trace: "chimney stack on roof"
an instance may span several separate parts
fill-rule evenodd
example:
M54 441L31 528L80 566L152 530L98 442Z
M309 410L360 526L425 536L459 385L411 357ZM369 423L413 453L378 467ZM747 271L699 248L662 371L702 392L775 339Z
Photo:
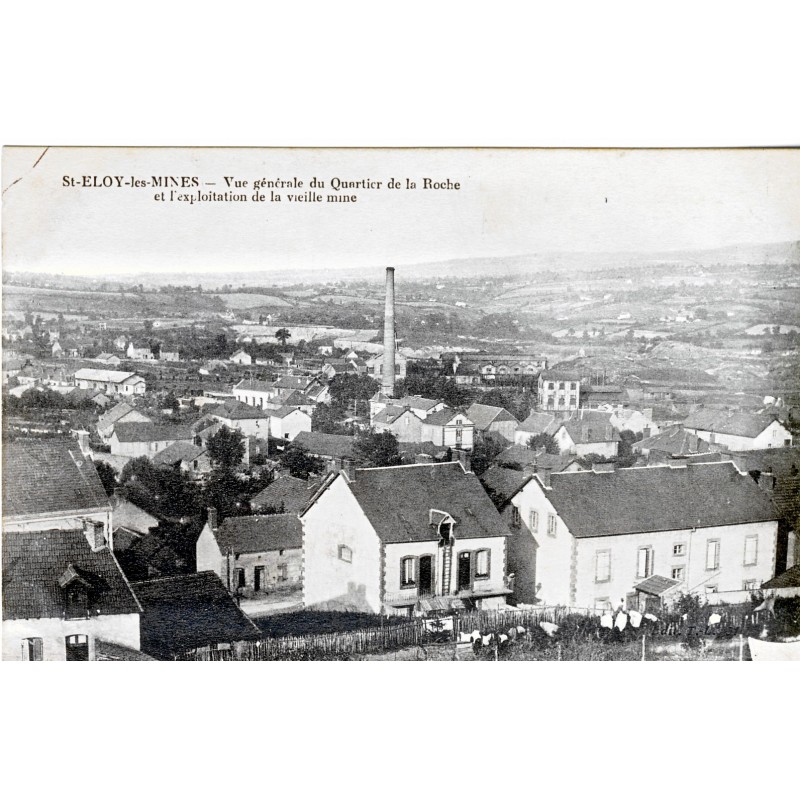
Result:
M381 387L381 392L391 399L394 395L395 387L395 349L396 345L395 332L395 315L394 268L388 267L386 271L386 286L384 332L384 342L383 361L381 373L382 378Z
M456 460L460 462L465 472L470 474L471 470L471 461L470 454L464 450L456 449L452 451L452 460Z
M552 469L547 467L543 467L537 472L537 476L538 476L542 484L546 488L551 488L551 475Z
M352 459L343 459L342 461L341 472L345 477L348 483L353 483L356 479L356 469Z

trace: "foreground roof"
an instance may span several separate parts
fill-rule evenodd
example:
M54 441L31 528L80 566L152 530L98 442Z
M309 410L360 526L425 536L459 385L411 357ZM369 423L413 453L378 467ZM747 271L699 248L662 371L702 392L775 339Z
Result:
M525 475L522 471L510 469L505 467L493 465L482 474L480 479L485 488L494 498L495 502L498 507L504 506L510 498L514 496L533 476Z
M207 413L216 417L231 420L256 419L265 419L267 414L263 411L236 400L229 400L224 403L213 407L209 406Z
M92 509L110 510L110 504L92 460L84 456L75 441L54 439L40 440L25 439L10 442L2 448L3 472L2 490L4 519L20 515L45 514Z
M589 471L551 474L551 489L543 490L573 535L579 538L665 530L676 530L778 520L777 510L767 494L761 490L749 476L741 474L731 462L705 464L692 464L680 467L663 466L625 469L608 472Z
M152 460L155 465L161 464L168 465L174 464L179 461L192 461L198 458L206 451L206 447L196 445L191 441L182 440L175 442L156 454Z
M548 431L555 422L554 415L541 412L532 411L526 419L519 426L518 431L526 432L534 435Z
M275 550L298 549L302 546L302 527L298 515L290 513L277 514L227 517L213 534L223 553L230 551L237 553L257 553Z
M59 618L66 612L65 595L59 580L69 568L88 588L90 614L116 615L140 613L140 607L111 552L106 547L94 553L82 531L47 530L38 532L10 533L3 536L3 619L26 619Z
M456 520L454 535L460 539L500 536L509 536L510 532L475 475L465 472L459 461L441 464L404 466L357 470L355 479L349 487L381 540L386 543L421 541L436 541L437 529L431 525L430 514L431 509L447 512Z
M194 436L190 426L170 425L160 425L150 422L120 422L115 425L113 435L121 442L138 442L192 440Z
M98 418L97 427L100 429L108 427L114 424L120 419L135 410L134 407L125 402L120 402Z
M132 588L143 609L141 628L141 645L143 651L162 657L168 657L189 649L213 644L260 637L259 629L240 609L217 575L211 570L194 574L141 581L132 584Z
M254 391L258 391L270 393L273 391L273 383L266 381L251 379L243 379L233 387L236 389Z

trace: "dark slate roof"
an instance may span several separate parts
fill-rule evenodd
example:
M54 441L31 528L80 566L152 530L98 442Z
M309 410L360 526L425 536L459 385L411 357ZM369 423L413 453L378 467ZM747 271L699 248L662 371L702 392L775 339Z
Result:
M778 509L783 519L787 521L793 527L800 525L800 477L784 477L778 479L772 495L773 502Z
M403 407L407 406L411 408L424 411L428 411L437 405L441 401L426 398L416 395L407 395L400 399L395 401L394 404ZM373 397L373 399L390 399L383 396L384 397L377 398Z
M154 423L142 422L118 422L114 428L114 434L120 442L155 442L175 440L184 440L191 441L194 436L190 426L172 425L158 425Z
M445 408L432 414L431 414L422 420L423 424L429 425L442 426L446 425L456 416L464 413L450 408ZM468 421L471 425L471 420Z
M111 552L106 547L93 553L83 531L48 530L39 532L7 533L3 538L3 619L34 619L62 617L65 611L65 598L59 580L69 566L89 585L90 614L114 615L139 613L140 608Z
M309 453L323 456L341 458L352 458L353 454L354 436L327 434L315 431L301 431L295 438L293 443L306 449Z
M207 451L205 446L198 446L189 441L182 440L175 442L156 454L152 459L153 463L157 465L161 464L168 465L173 464L179 461L192 461Z
M223 553L230 551L237 553L260 553L274 550L295 549L302 547L302 527L298 515L291 513L244 516L226 518L214 533L215 539Z
M314 376L280 376L274 383L275 388L306 390L309 386L317 380Z
M212 570L195 574L140 581L131 585L143 608L141 620L141 650L158 657L168 658L185 650L217 643L259 638L260 631L238 606L217 575Z
M234 400L229 400L222 404L217 406L209 407L207 413L220 418L233 420L248 419L262 419L266 418L265 412L241 402Z
M270 393L273 391L273 384L270 382L252 379L242 379L234 388L236 389L265 392Z
M723 410L702 409L688 416L683 423L686 428L701 430L750 438L755 438L777 418L775 415L761 415L744 412L730 412Z
M98 476L93 462L82 454L76 442L72 440L27 440L12 441L2 448L3 474L2 489L4 517L43 513L70 512L81 509L110 509L109 501Z
M529 415L519 426L518 431L528 432L533 435L545 432L552 432L552 428L555 422L554 415L541 412L532 411Z
M786 447L734 452L730 453L730 459L734 461L740 470L747 471L772 472L779 480L784 477L794 477L800 474L800 447Z
M641 582L634 587L636 591L655 596L661 596L669 591L679 585L680 581L658 575L652 575Z
M665 530L673 530L778 520L778 514L774 504L749 476L741 474L730 461L716 464L693 464L677 468L665 466L623 469L612 472L594 472L554 473L551 477L551 489L544 491L573 535L580 538Z
M298 514L304 509L318 487L319 483L311 482L287 475L278 478L272 483L250 500L250 507L256 510L271 506L277 509L283 504L284 512Z
M413 411L407 408L394 405L389 405L374 416L373 423L389 425L396 421L398 419L404 414L411 414L415 416Z
M483 431L489 428L492 423L499 422L518 422L515 417L508 412L505 408L477 403L473 403L465 413L474 424L476 430Z
M282 406L277 409L267 411L268 415L272 417L283 418L288 416L297 411L301 413L306 413L301 409L296 406Z
M542 468L547 468L553 471L558 472L564 469L571 463L576 460L576 456L567 454L551 454L537 450L531 449L521 445L510 445L497 456L497 462L501 464L516 463L522 465L532 464Z
M612 413L589 410L585 411L581 410L562 423L572 439L576 443L596 443L621 440L619 434L613 427L610 420Z
M495 465L491 467L482 474L480 480L488 492L493 495L498 506L504 506L533 476L523 474L523 472Z
M762 584L762 589L775 589L800 587L800 564L796 564L779 575Z
M692 453L701 453L709 451L709 444L694 434L686 430L681 425L675 425L658 434L634 443L634 450L649 450L653 449L675 455L686 455Z
M436 541L436 528L431 526L430 509L448 512L456 521L454 536L461 539L495 536L509 536L510 532L475 475L464 471L459 461L442 464L406 466L356 470L356 480L350 483L350 488L383 543L422 541Z

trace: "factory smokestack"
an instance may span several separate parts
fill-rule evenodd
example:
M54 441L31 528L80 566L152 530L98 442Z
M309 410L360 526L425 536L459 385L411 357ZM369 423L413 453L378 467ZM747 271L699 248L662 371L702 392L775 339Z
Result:
M394 268L388 267L386 271L386 287L384 333L384 346L382 372L381 392L389 398L394 397L395 385L395 349L396 345L395 337L394 292Z

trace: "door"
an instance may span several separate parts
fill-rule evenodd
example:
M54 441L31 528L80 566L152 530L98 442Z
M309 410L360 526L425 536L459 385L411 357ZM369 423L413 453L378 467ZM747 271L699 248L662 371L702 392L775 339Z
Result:
M254 590L257 592L261 591L263 587L265 568L264 566L257 566L254 570Z
M66 637L66 661L89 661L88 636L84 635L74 635Z
M418 578L419 592L420 596L432 595L434 593L433 584L433 560L432 556L428 555L419 557L419 574Z
M472 587L471 552L463 552L459 554L458 561L457 591L470 590Z

